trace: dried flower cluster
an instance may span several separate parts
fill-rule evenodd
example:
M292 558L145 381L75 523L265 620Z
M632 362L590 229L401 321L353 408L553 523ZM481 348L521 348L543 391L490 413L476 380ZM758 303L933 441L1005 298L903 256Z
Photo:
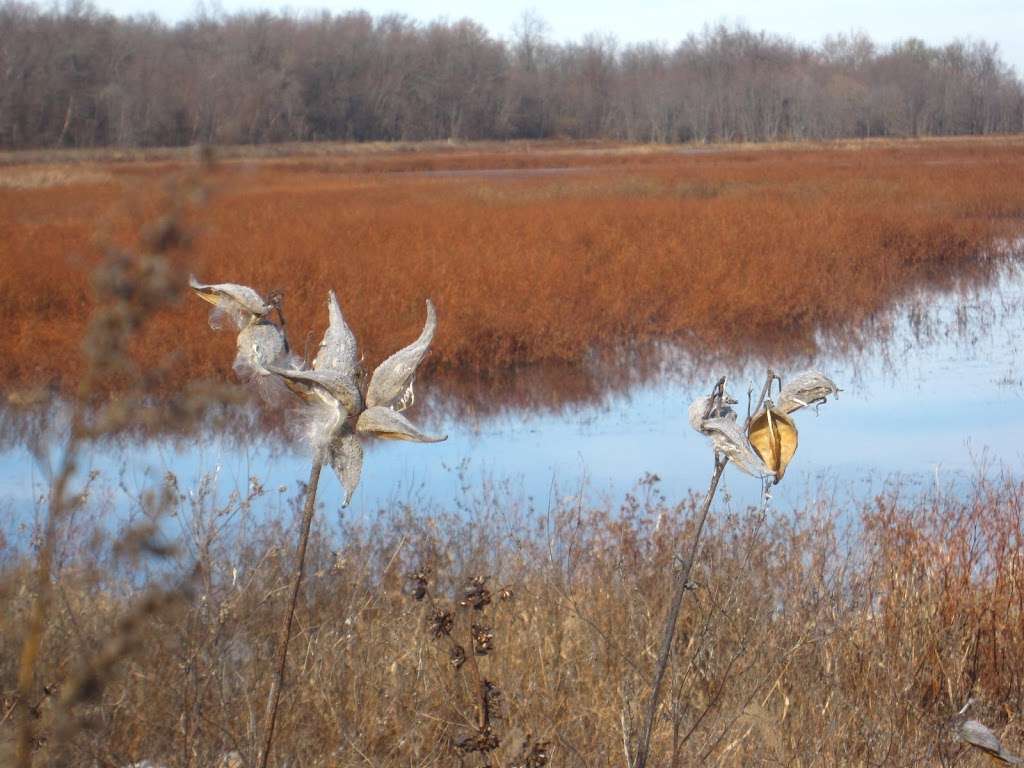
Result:
M512 768L542 768L548 764L550 743L546 741L534 741L528 735L519 759L512 766Z
M495 721L503 718L504 694L494 681L486 677L477 657L488 657L495 651L495 635L493 627L483 621L488 615L486 609L494 604L492 591L487 585L487 576L475 575L468 579L460 590L457 605L461 612L440 606L430 591L428 569L422 569L407 575L410 595L417 601L428 600L427 630L434 640L446 640L449 646L448 660L454 670L459 671L470 661L469 669L475 682L475 716L464 718L472 724L471 731L449 740L450 747L464 757L477 752L486 767L491 764L491 754L503 744L495 728ZM548 761L548 743L527 738L517 750L513 743L511 754L518 755L512 764L524 768L542 768ZM513 590L506 585L496 591L499 603L513 600ZM473 655L467 655L466 646L472 646ZM465 636L461 642L455 637L463 632Z

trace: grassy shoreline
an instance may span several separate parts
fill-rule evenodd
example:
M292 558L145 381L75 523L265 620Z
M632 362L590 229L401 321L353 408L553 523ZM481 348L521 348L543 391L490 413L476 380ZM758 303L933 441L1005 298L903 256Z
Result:
M716 503L673 655L668 693L655 730L652 757L659 764L749 765L798 762L831 765L906 765L953 759L961 748L949 738L943 723L973 694L979 714L1011 746L1023 741L1024 681L1015 662L1024 652L1024 571L1020 538L1024 483L998 475L979 477L965 497L935 489L915 494L895 483L874 498L842 504L828 497L789 516ZM483 674L501 689L497 760L511 766L525 734L548 743L552 765L617 765L639 721L671 580L673 554L691 534L696 496L673 503L649 480L614 508L567 497L540 511L495 489L482 490L459 511L386 509L376 518L318 523L310 551L310 578L303 591L278 748L279 759L302 765L435 764L455 759L454 742L474 729L470 668L452 669L446 644L429 630L433 610L450 605L457 639L472 620L494 630L494 651L477 659ZM259 737L251 717L262 705L289 559L281 549L297 521L294 511L268 525L251 525L261 496L216 505L167 482L162 510L188 521L177 555L160 560L102 545L84 517L62 537L54 583L58 594L41 659L42 681L55 686L75 673L77 661L108 645L120 620L138 607L140 584L189 583L194 599L149 616L99 690L78 712L93 724L59 747L43 745L37 759L123 765L144 759L167 765L212 765L232 750L247 755ZM8 554L3 563L3 616L23 616L33 592L17 586L28 565ZM464 583L485 575L494 601L480 612L456 605ZM435 606L414 600L408 575L425 573ZM0 625L4 647L18 647L19 622ZM4 655L0 691L12 691L14 658ZM38 704L44 727L58 708L55 693Z

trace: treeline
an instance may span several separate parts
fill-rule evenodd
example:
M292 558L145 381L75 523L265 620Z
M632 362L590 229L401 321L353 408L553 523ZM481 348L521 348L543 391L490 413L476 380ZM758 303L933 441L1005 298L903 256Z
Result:
M542 20L526 14L509 40L495 38L474 21L420 23L401 16L373 17L363 12L295 16L254 13L197 17L172 27L153 17L115 18L78 1L48 10L14 0L0 2L0 147L184 145L199 142L225 144L312 140L393 140L569 137L659 142L976 134L1024 131L1024 85L991 44L959 41L935 48L913 38L885 48L860 35L834 37L815 47L739 27L715 26L672 47L653 44L619 45L610 37L589 36L581 42L557 43L547 38Z

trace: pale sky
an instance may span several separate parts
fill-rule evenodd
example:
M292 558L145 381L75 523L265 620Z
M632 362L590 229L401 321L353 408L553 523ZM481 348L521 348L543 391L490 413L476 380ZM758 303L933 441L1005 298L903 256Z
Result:
M549 38L561 42L582 39L588 32L611 33L622 43L656 41L673 44L708 24L741 22L753 31L763 30L807 43L817 43L830 34L864 31L881 45L916 36L931 44L942 44L959 37L998 43L1004 61L1024 75L1024 0L718 0L562 0L545 3L513 0L501 3L481 3L477 0L365 0L353 4L315 0L207 0L210 6L229 12L256 9L276 11L286 8L296 12L327 9L335 14L362 8L376 17L393 11L421 21L470 18L486 27L495 36L508 38L524 11L531 10L547 22ZM98 7L119 15L152 12L173 23L193 15L196 0L97 0Z

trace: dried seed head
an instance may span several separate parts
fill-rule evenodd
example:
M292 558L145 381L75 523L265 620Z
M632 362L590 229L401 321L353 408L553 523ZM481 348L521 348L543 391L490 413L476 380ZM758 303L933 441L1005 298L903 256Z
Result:
M787 466L796 452L798 440L797 428L793 420L787 415L768 402L765 409L753 416L748 427L748 441L775 477L774 483L777 484L783 477Z
M266 320L255 320L240 331L236 340L237 350L233 368L237 376L244 382L258 384L265 380L276 384L276 389L267 389L268 393L276 391L283 397L285 387L278 377L272 375L266 366L288 366L288 347L284 332L280 327ZM278 402L278 397L269 401L273 403Z
M319 346L312 368L318 371L335 371L347 380L353 381L361 377L362 373L358 358L357 342L353 333L345 321L333 290L328 292L328 305L329 325Z
M826 402L828 396L838 396L839 389L833 381L822 373L814 370L808 370L795 375L783 386L778 398L777 409L787 414L791 413L803 407Z
M328 461L337 475L345 492L343 506L347 507L358 484L361 475L364 451L358 437L343 423L335 432L327 447L327 455Z
M420 571L411 574L407 577L411 583L411 593L413 598L417 601L423 600L427 593L428 587L428 577L425 571Z
M726 456L742 471L753 476L759 476L770 474L770 470L765 464L752 450L742 429L736 422L735 415L729 417L714 418L703 421L702 430L711 440L716 451Z
M736 400L723 390L721 398L710 395L698 398L692 402L688 408L688 422L695 431L706 434L702 424L706 419L721 418L736 418L736 413L730 406L736 404Z
M477 655L486 655L493 651L494 634L492 628L488 626L476 624L471 624L471 630L474 646L474 650Z
M486 605L490 604L492 599L490 591L485 587L486 577L482 576L474 576L463 591L463 598L459 604L463 607L471 607L475 610L482 610Z
M483 753L490 752L498 748L500 744L500 739L491 731L490 727L485 727L473 735L460 738L454 741L454 746L459 750L466 753L479 752Z
M526 741L511 768L542 768L547 765L549 758L549 752L550 744L546 741L541 741L533 742L531 737L528 735Z
M211 312L211 326L218 330L221 318L226 316L232 321L238 330L242 330L254 319L263 317L272 311L273 307L265 301L259 293L247 286L229 283L217 284L202 284L195 277L191 276L188 282L195 294L215 307Z
M356 423L356 429L361 433L369 434L380 439L397 440L426 443L441 442L448 438L444 435L431 435L421 431L400 413L388 407L380 406L369 407L360 414Z
M482 681L483 692L484 722L489 723L492 718L500 719L503 696L502 692L495 684L486 679Z
M430 618L430 628L434 638L438 639L443 636L450 635L454 625L453 617L450 611L445 611L439 610Z
M451 648L450 655L450 662L455 669L459 669L465 662L467 657L464 649L460 644L456 644Z
M411 344L392 355L381 363L374 372L367 390L366 399L367 407L382 406L399 412L412 404L414 399L413 384L416 370L429 348L437 325L436 311L431 301L426 300L427 318L420 336Z

